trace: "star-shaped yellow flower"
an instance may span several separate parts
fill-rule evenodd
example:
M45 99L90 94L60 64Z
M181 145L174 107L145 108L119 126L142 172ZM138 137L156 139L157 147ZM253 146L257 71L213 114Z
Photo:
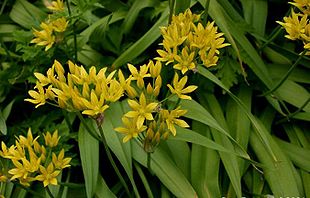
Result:
M190 126L183 120L179 119L178 118L186 114L187 110L181 110L179 106L177 109L171 110L169 113L169 110L161 110L160 112L160 116L161 114L162 118L165 122L166 123L169 130L174 136L176 135L176 131L175 124L181 127L186 128Z
M177 73L176 72L173 81L173 87L169 84L167 85L169 88L172 94L177 94L178 97L182 99L186 99L191 100L191 97L187 95L184 95L190 93L197 89L198 87L194 85L191 85L185 88L184 88L188 78L187 76L182 77L179 82L179 77Z
M143 132L147 127L143 125L142 126L138 128L136 118L130 119L126 117L122 117L122 121L125 126L126 127L118 127L114 129L116 131L122 133L126 135L123 139L123 141L124 143L128 141L133 138L137 137L139 133Z
M147 103L145 96L142 92L139 99L139 104L137 101L133 100L128 100L128 103L132 110L125 114L126 117L135 118L137 119L136 125L139 130L142 126L145 120L152 120L154 119L152 115L153 110L156 108L157 104L158 103L152 102L148 104Z
M35 177L36 180L44 182L43 183L44 187L48 186L49 184L56 185L58 184L56 177L60 174L60 172L59 170L55 170L54 167L53 163L51 162L46 169L44 166L40 165L40 170L41 174Z

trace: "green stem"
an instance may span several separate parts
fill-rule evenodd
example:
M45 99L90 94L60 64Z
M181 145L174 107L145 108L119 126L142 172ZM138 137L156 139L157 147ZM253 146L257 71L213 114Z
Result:
M275 30L271 35L269 39L260 47L260 50L262 50L274 40L282 31L283 30L281 26L277 26Z
M14 182L15 185L23 189L33 195L37 196L38 197L44 198L46 197L41 194L36 192L36 191L29 189L26 187L17 182Z
M150 187L146 178L143 172L143 171L138 163L134 162L134 165L137 171L139 176L140 176L141 180L144 185L147 195L147 197L152 198L154 197Z
M205 9L203 15L203 24L206 25L207 24L208 16L208 12L209 8L210 0L206 0Z
M72 28L73 26L73 30L74 44L74 59L77 64L78 59L77 48L77 43L76 28L76 22L74 22ZM69 17L71 18L71 14L72 16L71 11L70 4L70 0L66 0L66 3L68 10Z
M4 0L3 4L0 10L0 16L1 16L4 10L5 5L7 4L8 0Z
M102 142L108 158L111 163L112 166L120 180L120 181L124 187L126 192L129 197L131 197L131 194L127 185L118 168L113 158L110 150L107 144L103 131L102 126L98 126L98 127Z
M172 17L174 13L175 1L176 0L169 0L169 9L170 7L169 19L168 23L169 25L172 21Z
M305 54L306 54L307 50L304 50L302 53L295 62L290 68L287 72L282 78L273 88L262 95L263 96L265 96L272 93L278 89L286 80L291 73L298 64L302 59Z
M71 188L83 188L86 186L83 184L79 184L67 182L59 182L60 185L65 186Z
M66 123L70 131L73 132L73 130L72 126L70 122L70 120L66 111L64 110L62 110L65 120Z
M99 141L100 141L100 139L98 135L93 132L93 130L91 130L83 116L82 116L80 112L78 112L76 113L79 118L83 124L86 129L92 137Z
M151 153L148 152L147 155L147 167L152 174L151 163Z
M50 190L48 186L45 188L45 189L48 194L50 197L50 198L54 198L54 197Z

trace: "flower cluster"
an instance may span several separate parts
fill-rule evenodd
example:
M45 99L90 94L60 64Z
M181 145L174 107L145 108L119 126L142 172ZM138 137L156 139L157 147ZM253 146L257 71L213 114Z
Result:
M161 32L163 36L163 41L161 44L164 49L157 50L159 57L154 58L167 64L172 63L174 69L181 70L182 74L184 74L189 70L196 71L196 64L202 64L207 67L210 67L216 65L218 61L219 49L229 45L230 44L224 43L223 33L218 33L217 28L214 24L214 22L208 22L205 27L200 21L200 15L193 14L189 9L183 13L172 17L172 22L166 27L161 27Z
M309 18L310 8L310 0L294 0L294 2L289 2L301 11L299 12L295 12L292 8L291 15L283 18L284 22L278 21L276 22L278 23L286 29L287 35L285 35L285 37L291 40L298 40L302 41L304 45L304 49L307 50L307 55L309 55L310 54L309 49L310 51L310 26L308 16Z
M176 135L176 130L175 125L182 127L190 127L184 120L179 119L180 117L185 115L187 111L180 108L182 107L172 108L166 107L165 102L169 97L175 95L182 99L191 99L191 97L187 95L195 90L198 86L192 85L185 87L187 80L187 76L186 76L179 80L178 74L176 72L172 85L168 84L169 89L171 93L161 100L159 100L162 86L162 80L161 73L162 65L160 61L153 62L151 59L148 64L145 64L139 67L135 67L129 63L128 66L131 74L125 81L129 82L127 85L134 94L130 94L126 91L128 96L132 98L127 101L131 110L129 112L125 113L122 119L124 126L115 128L115 130L126 135L125 136L122 142L126 142L133 138L137 137L143 142L145 151L149 152L153 152L155 147L159 144L161 138L166 139L169 134ZM119 70L119 79L125 78Z
M114 78L115 71L106 76L107 67L103 68L97 73L95 66L92 66L87 73L83 66L79 66L68 60L69 71L66 73L62 65L56 59L51 68L48 69L46 76L40 73L34 73L37 79L35 88L38 91L32 90L28 92L32 99L25 99L25 100L38 105L35 107L45 104L47 101L69 111L82 111L83 114L96 118L100 117L109 106L108 103L118 101L121 96L123 96L124 90L120 82Z
M45 51L49 50L53 45L56 42L60 42L63 38L63 32L65 32L67 28L68 24L68 22L64 16L59 17L58 12L63 12L64 10L64 5L62 0L52 1L48 6L47 4L47 8L54 12L54 14L49 15L47 20L45 21L47 22L42 22L40 25L41 30L33 29L33 33L35 37L35 38L31 40L31 43L34 43L40 46L45 46Z
M54 185L58 185L57 177L61 172L64 168L70 167L71 158L67 157L65 159L65 153L64 149L59 150L57 147L60 138L57 130L52 134L48 132L42 136L44 136L45 144L40 144L38 140L39 136L33 138L32 134L31 129L29 129L26 137L21 135L17 137L14 145L7 147L5 143L1 141L0 157L11 161L11 168L7 168L8 171L3 173L0 172L0 182L4 182L18 180L22 185L26 186L30 186L30 183L34 181L39 181L43 183L44 187L50 184Z
M133 138L138 138L144 146L145 151L152 152L159 143L161 139L165 139L171 134L176 136L176 126L183 127L190 127L187 123L179 118L186 114L187 110L182 109L179 105L180 100L191 100L190 93L198 88L194 85L187 85L188 77L184 74L189 70L196 70L197 64L202 64L208 67L215 65L218 60L219 49L229 45L224 42L223 33L218 33L214 23L209 23L205 26L199 22L200 16L192 13L189 9L183 14L173 16L171 24L167 27L162 27L161 30L163 37L163 50L157 50L159 56L145 64L137 67L131 64L127 64L130 75L124 75L123 70L113 71L106 75L107 68L102 68L97 74L96 67L92 66L88 72L82 67L68 61L69 69L64 69L60 62L55 60L54 64L48 70L46 75L39 73L34 73L37 79L35 90L30 90L29 95L33 98L25 100L40 106L48 102L60 107L69 111L82 111L83 114L88 115L95 119L98 125L101 125L104 111L108 108L110 103L118 101L123 96L127 96L130 110L124 114L122 118L123 126L115 128L115 131L124 134L123 142L127 142ZM161 73L163 63L167 64L172 64L175 70L173 79L169 78L164 80L171 80L171 83L167 82L167 86L162 86L163 82ZM168 100L174 96L179 100L175 103Z

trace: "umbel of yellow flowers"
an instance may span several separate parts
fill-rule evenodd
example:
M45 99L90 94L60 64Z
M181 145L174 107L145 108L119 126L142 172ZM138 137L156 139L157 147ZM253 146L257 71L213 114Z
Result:
M304 48L307 52L306 55L310 54L309 49L310 51L310 26L308 16L309 18L310 10L310 0L294 0L294 2L290 2L290 5L291 4L297 8L301 12L295 12L293 8L291 11L291 15L283 18L284 22L278 21L276 22L279 24L284 27L287 33L288 34L284 36L291 40L299 40L303 42Z
M45 51L49 50L54 44L55 42L59 42L62 38L62 33L66 31L68 24L68 22L65 17L59 17L56 15L51 14L45 22L41 22L40 26L41 30L36 30L38 29L33 28L33 33L35 37L36 38L32 39L30 43L34 43L39 46L45 46ZM53 1L49 4L48 2L47 4L47 8L55 13L64 11L64 4L62 0L56 0L58 1Z
M57 130L52 134L48 132L42 136L44 136L45 144L40 144L38 140L39 136L33 138L32 134L31 129L29 129L26 137L21 135L17 137L14 145L7 147L5 143L1 141L0 157L10 161L11 162L7 168L6 172L0 172L0 182L4 182L18 180L22 185L26 186L30 186L30 183L34 181L39 181L43 183L44 187L50 185L58 185L57 177L61 172L65 168L70 167L71 158L67 157L65 159L65 153L64 149L60 150L59 152L55 152L58 144L60 138ZM51 155L47 154L51 152Z
M187 110L183 110L177 103L171 106L166 103L171 96L176 96L179 100L192 100L189 94L198 88L194 85L187 86L188 76L184 75L191 70L196 71L197 65L202 64L208 67L215 65L218 61L219 49L229 45L224 42L223 33L218 33L214 23L209 23L205 26L199 22L200 15L192 14L189 8L185 13L177 16L173 16L171 24L167 27L162 27L161 30L163 37L162 45L164 49L157 50L159 56L145 64L139 66L135 66L131 64L127 65L130 74L126 78L121 69L107 74L107 68L102 68L97 72L96 67L92 66L87 72L83 66L79 66L69 61L68 64L69 68L65 69L56 59L52 66L45 75L38 73L34 73L37 79L35 90L30 90L29 94L32 98L26 100L39 106L47 103L51 103L64 109L75 112L80 111L84 114L88 115L97 120L102 116L111 103L120 100L122 96L128 96L127 100L130 110L124 113L122 120L124 126L115 128L115 131L124 134L123 142L127 142L133 138L137 138L143 144L145 151L152 152L159 143L161 139L166 139L171 133L174 137L177 133L176 126L183 127L190 127L187 123L180 118L186 114ZM174 77L170 83L168 82L164 92L162 92L162 63L172 66L175 71Z
M218 33L217 28L214 24L214 22L208 22L205 27L200 21L200 15L192 14L189 8L185 12L173 17L171 23L166 27L161 27L161 32L163 37L163 41L161 44L164 48L157 50L159 57L156 57L155 59L166 63L166 65L172 63L174 69L180 70L183 75L189 70L196 70L197 64L201 64L207 67L210 67L216 65L218 61L219 49L229 45L230 44L224 43L223 33Z
M29 94L33 99L25 99L25 100L35 104L37 107L46 103L49 102L69 111L82 111L83 114L96 117L103 113L109 106L108 103L118 101L121 96L123 96L124 90L120 82L117 81L114 77L115 71L111 73L107 76L105 75L107 68L101 68L97 74L95 66L92 66L87 73L83 66L78 66L70 61L68 62L69 72L65 74L65 70L61 64L61 63L55 60L51 68L48 69L46 76L40 73L34 73L37 79L36 87L37 91L30 89Z

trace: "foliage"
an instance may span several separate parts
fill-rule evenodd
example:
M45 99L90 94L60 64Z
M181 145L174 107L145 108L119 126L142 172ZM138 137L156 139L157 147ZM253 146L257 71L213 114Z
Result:
M309 68L309 0L295 0L291 2L252 0L192 0L131 0L127 1L117 0L96 1L92 0L41 0L5 0L0 2L0 134L1 141L0 166L0 197L210 197L268 197L310 197L310 157L308 128L310 119ZM44 135L40 131L57 131L57 133ZM37 136L43 136L46 141L38 141ZM57 168L57 161L62 161L63 166Z

